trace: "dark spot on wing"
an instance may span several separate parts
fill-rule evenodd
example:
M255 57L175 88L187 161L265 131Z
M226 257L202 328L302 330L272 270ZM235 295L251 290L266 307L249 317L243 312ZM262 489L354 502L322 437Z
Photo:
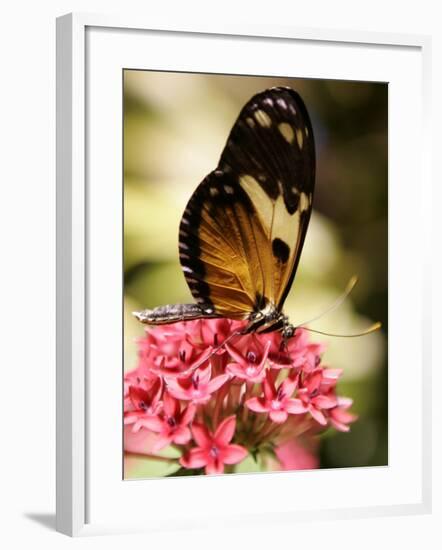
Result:
M283 263L286 263L289 257L290 253L290 248L285 242L278 238L275 238L272 243L272 247L273 255L279 260Z
M256 292L255 301L255 311L260 311L265 308L266 302L266 300L264 296L258 292Z
M288 212L291 216L298 208L299 202L299 194L294 192L291 190L286 189L285 191L284 198L285 204Z

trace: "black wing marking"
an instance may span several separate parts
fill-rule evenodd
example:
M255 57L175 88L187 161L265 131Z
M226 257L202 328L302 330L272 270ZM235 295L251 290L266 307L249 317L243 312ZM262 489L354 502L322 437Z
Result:
M200 303L213 305L217 313L235 318L246 318L252 311L263 308L270 303L280 310L290 289L298 264L311 212L315 177L315 153L312 125L301 97L290 88L273 88L256 95L245 105L231 131L217 169L200 184L192 196L184 212L180 227L180 259L187 282L195 299Z

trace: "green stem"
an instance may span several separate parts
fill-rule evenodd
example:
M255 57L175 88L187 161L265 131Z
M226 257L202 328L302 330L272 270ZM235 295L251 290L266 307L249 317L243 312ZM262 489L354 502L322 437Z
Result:
M253 390L254 384L253 382L246 381L246 389L242 397L241 404L243 408L242 415L242 422L245 424L247 420L249 414L249 410L245 403L246 403L247 399L251 396Z
M216 429L218 425L221 408L225 397L228 393L231 382L227 381L218 391L215 407L213 415L213 430L217 430Z

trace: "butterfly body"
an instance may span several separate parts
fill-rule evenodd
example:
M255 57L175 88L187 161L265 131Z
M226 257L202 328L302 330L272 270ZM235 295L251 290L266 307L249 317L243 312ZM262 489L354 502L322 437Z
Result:
M244 333L281 330L286 337L292 336L295 330L283 312L283 305L296 273L312 209L315 174L315 152L312 127L306 107L298 94L289 88L278 87L267 90L252 97L242 109L231 131L217 167L200 184L191 197L183 213L179 230L179 256L184 275L196 304L165 306L136 313L136 317L144 323L157 324L202 318L223 317L248 321Z
M223 318L216 313L211 305L206 306L197 304L175 304L160 306L152 309L148 309L138 312L133 313L141 323L152 325L160 325L193 320L212 318ZM291 337L294 333L295 327L289 323L288 317L274 307L271 306L261 311L254 312L246 319L249 321L242 333L247 334L252 332L263 333L281 329L286 337Z
M168 324L176 322L180 322L205 318L216 318L221 316L216 314L213 307L196 304L179 304L159 306L152 309L146 309L140 312L134 312L134 314L142 323L154 325Z

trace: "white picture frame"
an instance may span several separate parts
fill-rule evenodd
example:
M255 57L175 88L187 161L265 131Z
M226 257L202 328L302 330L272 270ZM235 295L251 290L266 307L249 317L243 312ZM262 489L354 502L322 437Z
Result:
M118 423L121 396L116 383L109 382L108 416L96 418L95 408L89 405L99 397L95 368L91 374L91 362L96 365L95 342L105 334L98 319L104 315L111 340L115 342L121 332L121 296L105 311L95 281L106 271L111 296L121 283L121 232L117 213L121 179L121 150L117 139L118 125L106 130L107 136L96 134L100 118L113 109L122 95L121 84L117 89L117 69L125 67L209 72L210 55L217 65L213 72L241 73L246 53L238 53L238 59L233 56L233 46L240 42L242 51L252 42L256 50L267 45L283 50L294 44L304 47L304 65L297 68L297 75L329 79L345 73L347 63L348 79L381 79L399 85L407 74L409 89L407 99L418 107L409 133L415 138L413 159L400 135L400 117L406 106L392 104L396 96L390 95L390 281L404 268L406 250L401 246L400 234L425 244L430 231L428 223L431 202L429 156L429 117L430 37L379 33L263 27L198 28L170 24L157 25L101 15L68 14L57 20L57 530L72 536L160 528L172 519L176 528L198 526L202 519L190 502L186 512L170 513L161 520L161 501L176 493L178 499L189 490L190 483L196 499L215 490L221 495L237 490L238 484L252 491L249 481L253 477L258 491L279 491L292 482L295 474L228 476L202 480L188 479L119 482L114 455L122 438L117 425L112 433L112 421ZM409 488L400 485L403 473L395 460L396 452L403 443L400 434L390 428L390 454L392 462L386 469L353 469L344 473L328 471L295 473L300 492L304 485L327 484L334 477L341 483L358 484L365 496L353 502L348 494L319 506L305 499L296 508L285 507L283 499L277 512L272 515L272 507L256 510L253 506L253 492L241 521L292 522L296 519L386 516L384 515L421 514L431 511L431 360L430 349L429 245L420 246L415 258L416 264L398 280L401 293L392 289L389 301L390 315L399 325L390 324L394 355L390 355L389 422L396 427L395 411L404 404L395 384L399 360L405 376L413 358L414 384L418 387L418 411L412 421L420 442L407 467L410 474ZM120 164L107 163L100 176L110 182L111 194L108 205L98 205L94 195L99 159L120 152ZM153 510L149 523L134 517L126 502L135 502L149 483L149 494L156 494L157 510ZM411 337L410 327L399 319L403 292L409 297L409 307L414 322L412 349L406 356L393 346L395 339ZM235 524L239 519L235 502L224 516L216 510L203 517L210 524ZM116 238L113 255L90 253L97 250L103 227ZM414 186L415 196L398 197L396 183L400 177L406 190L412 174L421 184ZM418 235L407 234L405 213L412 207ZM329 48L338 53L333 68L316 50ZM145 36L161 41L163 58L159 49L139 47ZM409 161L408 170L412 173L401 172L395 161L406 154ZM251 59L248 74L259 74L259 60ZM185 66L179 59L177 46L184 51L189 48ZM381 498L372 487L382 483L385 498ZM97 470L103 456L109 457L109 472L107 466ZM108 422L97 437L97 422ZM219 61L219 50L226 51L223 63ZM98 108L97 97L102 99L103 111ZM98 153L91 160L89 147ZM367 62L359 66L356 61L362 58ZM141 56L148 52L148 63ZM196 53L204 51L204 59Z

